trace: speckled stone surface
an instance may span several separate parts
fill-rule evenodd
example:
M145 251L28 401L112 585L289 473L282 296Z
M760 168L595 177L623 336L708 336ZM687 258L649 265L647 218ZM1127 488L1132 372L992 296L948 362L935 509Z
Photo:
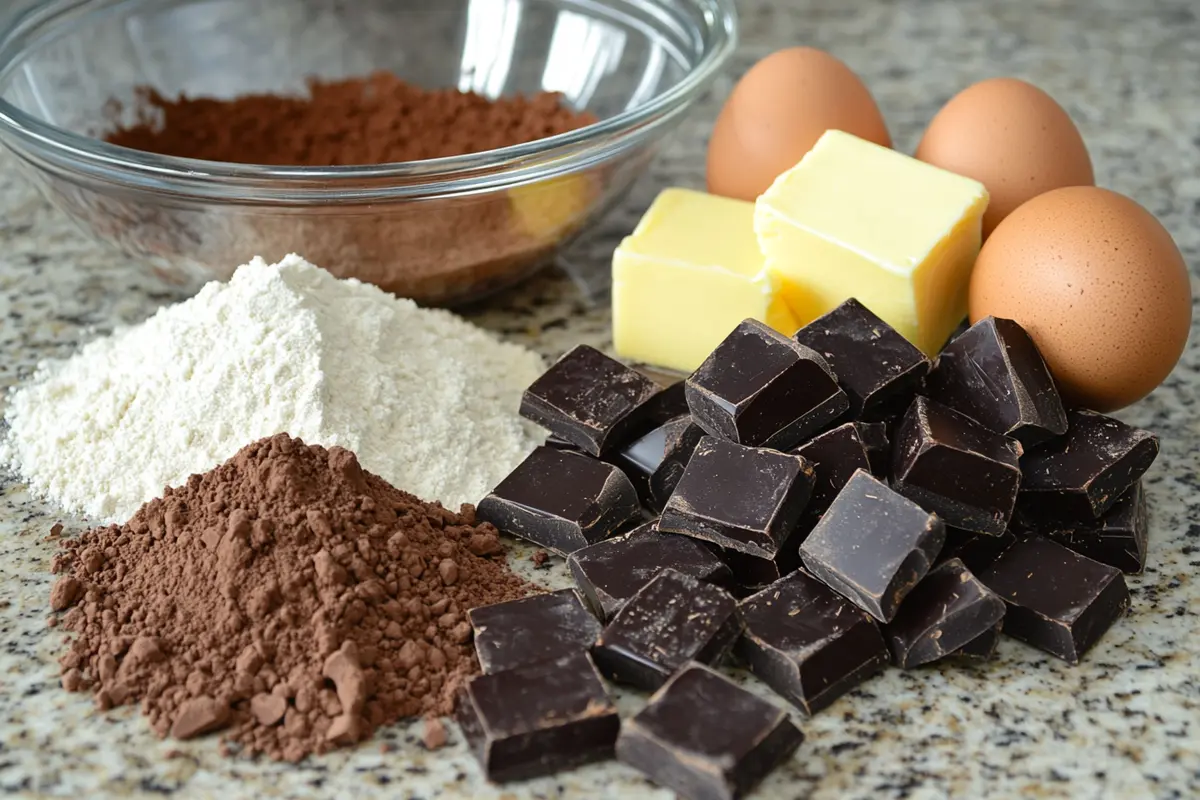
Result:
M1003 642L996 661L984 667L890 670L801 725L809 740L755 795L762 798L1192 798L1200 796L1200 430L1195 399L1200 388L1200 353L1194 342L1166 386L1121 416L1162 436L1162 453L1146 485L1153 519L1148 571L1132 580L1133 612L1107 634L1079 667L1071 668L1010 639ZM1200 11L1193 0L1040 0L1036 2L913 0L743 2L743 43L727 75L733 76L776 47L804 43L831 49L858 70L878 97L900 148L913 147L923 125L949 96L973 80L1004 72L1031 79L1053 93L1076 118L1092 151L1099 182L1133 196L1164 220L1195 269L1200 263ZM354 750L291 766L223 759L212 739L184 744L157 740L132 708L97 715L87 697L59 690L55 661L62 639L45 625L53 543L44 539L56 516L8 478L0 490L0 792L28 796L330 797L447 798L670 798L624 767L607 763L511 787L487 787L452 729L450 747L431 755L420 747L415 729L393 728ZM0 386L11 386L41 359L67 355L96 331L139 320L180 295L84 237L27 186L4 155L0 168ZM607 310L584 303L571 282L550 273L469 312L478 322L553 355L578 342L608 345ZM650 175L575 256L586 267L601 269L617 238L630 229L657 189L669 183L701 186L705 134L734 79L726 76L663 151ZM557 559L537 578L552 587L570 580ZM643 698L625 693L620 706L634 711ZM82 520L65 519L68 535L83 529ZM513 558L527 566L528 551L516 549Z

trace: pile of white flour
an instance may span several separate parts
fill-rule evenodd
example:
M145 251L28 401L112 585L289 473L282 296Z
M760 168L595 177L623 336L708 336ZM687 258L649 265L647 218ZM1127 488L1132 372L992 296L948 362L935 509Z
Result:
M543 370L539 356L519 346L507 344L448 312L424 309L356 280L342 280L292 254L275 266L258 259L239 268L229 283L211 282L189 301L161 309L144 323L90 343L69 360L42 364L32 381L11 394L6 414L10 429L0 449L0 458L28 482L32 491L64 508L104 521L126 521L142 503L233 456L244 444L283 431L313 444L338 445L356 452L363 467L425 500L438 500L451 508L478 501L544 438L517 414L521 393Z

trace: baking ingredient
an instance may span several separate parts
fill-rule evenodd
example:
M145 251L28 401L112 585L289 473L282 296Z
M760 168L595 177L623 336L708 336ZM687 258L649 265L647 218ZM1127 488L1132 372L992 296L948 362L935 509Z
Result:
M1130 594L1120 570L1085 557L1049 540L1032 537L1018 542L1002 554L989 570L981 576L983 582L1007 603L1003 631L1071 664L1077 664L1083 655L1115 621L1125 614L1130 604Z
M1131 574L1141 573L1145 569L1148 541L1148 517L1144 491L1140 480L1118 497L1116 503L1098 519L1064 524L1045 524L1037 529L1037 533L1078 553Z
M611 758L620 725L620 718L590 657L583 651L554 660L544 660L503 672L478 676L468 683L457 707L457 718L469 745L489 781L503 782L536 777Z
M1000 536L1006 530L1014 508L1022 478L1020 459L1023 449L1018 441L990 430L955 410L919 395L898 424L892 436L893 446L892 486L897 491L939 515L946 524L967 531Z
M608 620L632 597L658 574L667 568L718 586L730 585L732 578L729 568L709 549L696 540L689 537L661 532L654 523L645 523L629 533L603 541L574 552L567 559L568 567L585 600L601 619Z
M707 667L695 663L680 671L654 696L643 710L623 725L616 746L617 758L681 797L697 800L735 800L748 794L768 774L790 758L805 738L783 710Z
M867 421L886 420L904 412L932 365L920 350L856 299L850 298L829 312L806 325L794 334L795 340L820 354L837 378L850 403L848 413L852 418Z
M526 389L522 397L520 412L522 416L545 427L558 436L591 455L600 456L625 443L646 425L645 415L663 388L653 380L587 345L577 345L561 357Z
M986 317L952 340L939 354L936 366L926 381L925 391L934 399L967 415L996 432L1018 440L1027 448L1067 432L1066 412L1048 369L1028 334L1013 320Z
M1024 202L1047 191L1066 186L1090 186L1095 183L1092 165L1083 138L1067 113L1047 92L1016 78L994 78L974 84L953 97L930 122L915 152L918 159L985 184L991 199L983 219L983 238L987 238L998 223Z
M940 562L910 593L896 617L883 630L895 664L903 669L911 669L941 659L986 634L1002 621L1005 614L1005 603L981 582L960 560L952 558Z
M657 690L675 673L690 662L718 665L724 660L744 629L737 601L723 588L669 568L664 568L626 603L600 634L590 651L599 670L612 680L648 691Z
M1083 410L1074 410L1068 414L1068 430L1066 435L1031 450L1022 461L1024 476L1018 500L1018 512L1024 523L1039 528L1055 522L1084 522L1099 518L1132 486L1142 477L1157 458L1160 448L1157 436L1111 417Z
M709 433L746 445L785 448L795 445L848 411L849 402L825 361L814 351L754 320L746 320L724 339L685 382L685 392L694 421Z
M746 624L745 634L735 648L735 652L751 671L781 696L807 715L814 714L886 667L889 661L888 651L878 626L871 617L803 570L796 570L742 601L740 608Z
M1167 377L1184 351L1192 319L1191 285L1185 261L1165 228L1144 208L1121 194L1095 187L1068 187L1047 192L1024 204L1001 223L980 252L970 284L970 318L973 323L988 315L1015 320L1031 335L1067 403L1108 413L1143 398Z
M524 666L535 662L587 651L601 631L602 625L585 605L579 593L572 588L475 608L467 612L473 631L476 652L484 673L495 673Z
M803 324L854 297L925 352L934 356L966 314L968 280L980 246L980 221L989 198L983 185L839 131L828 131L798 165L781 175L756 203L755 230L769 269L789 280L810 299L806 309L792 307Z
M753 230L754 204L680 188L667 188L660 193L632 233L614 250L612 266L612 323L614 350L622 357L684 372L693 371L716 345L745 318L756 318L788 336L799 326L787 301L788 284L767 270Z
M480 519L491 523L501 530L563 556L581 548L607 538L632 525L641 515L637 492L628 478L618 467L591 458L584 454L542 446L537 448L480 502L477 512Z
M210 283L188 301L161 310L144 323L91 342L70 360L43 365L29 384L15 391L6 414L10 429L4 454L34 490L64 508L107 521L122 521L168 485L177 485L233 456L244 443L283 431L313 443L342 446L357 453L364 467L428 500L440 500L450 508L479 499L539 442L539 433L516 416L521 388L534 379L542 366L539 356L517 346L498 342L489 334L444 311L425 310L358 281L340 281L294 255L271 267L258 258L239 269L229 284Z
M414 202L342 201L322 210L256 206L253 214L223 215L218 221L187 206L146 208L141 200L108 196L102 208L90 210L92 223L125 247L169 263L194 267L197 260L222 280L250 252L275 261L297 248L339 277L355 277L425 305L463 302L505 286L549 261L557 245L585 223L605 180L604 167L593 168L490 193L460 194ZM383 71L369 75L309 83L308 91L295 96L255 95L230 98L165 97L143 88L138 101L139 124L113 128L106 137L109 142L150 152L238 163L318 167L359 165L459 155L528 142L594 123L596 116L564 106L558 94L491 98L450 89L423 90Z
M865 85L844 63L828 53L809 47L795 47L773 53L755 64L739 81L718 116L708 144L707 179L709 192L751 202L766 190L779 174L795 166L829 128L845 131L887 148L892 142L880 110Z
M676 489L664 508L659 524L660 530L682 534L763 559L774 558L797 522L810 495L814 478L813 466L800 456L741 445L721 438L706 436L698 444Z
M245 446L233 459L145 504L125 525L97 528L65 543L53 566L60 575L50 600L74 638L61 660L63 686L72 690L92 689L99 708L140 702L156 734L184 739L220 729L233 749L292 761L364 739L379 726L418 714L449 714L457 686L476 669L465 612L474 606L523 596L528 587L488 555L501 552L495 529L476 524L469 505L457 514L422 502L364 471L349 450L315 447L283 434Z
M941 519L873 477L864 470L855 473L813 531L800 547L801 560L809 572L882 623L891 622L904 599L928 572L945 539L945 526Z
M379 71L369 75L338 80L309 79L305 95L254 94L225 99L183 96L171 99L151 88L138 89L140 119L136 124L113 129L104 137L109 143L161 155L247 164L321 167L394 163L461 155L518 144L578 128L596 121L592 114L576 112L563 105L561 95L553 93L497 98L452 89L423 89L387 72Z

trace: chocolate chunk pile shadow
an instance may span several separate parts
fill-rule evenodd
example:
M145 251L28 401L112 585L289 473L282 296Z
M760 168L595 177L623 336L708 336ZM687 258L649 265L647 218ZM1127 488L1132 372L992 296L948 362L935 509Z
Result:
M527 390L521 412L549 431L549 440L479 504L478 519L565 556L578 588L470 612L486 673L465 686L459 711L486 776L497 781L539 775L612 755L686 799L741 797L803 744L784 708L804 717L820 712L886 668L986 669L1004 634L1075 665L1130 607L1124 575L1146 566L1146 503L1140 480L1159 451L1155 436L1085 409L1065 409L1041 355L1019 324L989 317L960 332L932 362L863 305L851 299L788 338L752 319L739 324L692 375L665 386L589 347L568 352ZM618 726L602 679L653 693L644 709ZM743 665L783 701L771 703L737 685L719 671L729 662Z

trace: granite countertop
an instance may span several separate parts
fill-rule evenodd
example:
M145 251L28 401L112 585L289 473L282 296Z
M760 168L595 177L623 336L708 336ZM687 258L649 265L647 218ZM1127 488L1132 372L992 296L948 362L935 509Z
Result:
M1200 388L1200 353L1195 336L1183 362L1163 387L1121 416L1162 436L1162 454L1146 479L1152 526L1148 571L1130 579L1134 607L1075 668L1012 640L1002 642L997 660L983 667L890 670L801 725L809 740L754 796L765 798L1033 797L1048 798L1190 798L1200 796L1200 456L1200 426L1194 401ZM1005 72L1030 79L1056 96L1078 121L1095 161L1098 182L1139 199L1170 228L1194 270L1200 265L1200 103L1200 21L1194 0L1043 0L1005 3L992 0L807 0L742 3L743 41L727 75L739 75L758 58L779 47L804 43L833 50L865 77L886 113L899 148L910 148L939 105L971 81ZM420 748L417 728L393 727L356 749L290 766L222 759L214 739L183 743L157 740L133 708L97 714L88 697L60 690L55 660L63 638L46 626L52 544L45 536L58 517L10 480L0 485L0 792L29 796L332 797L447 798L670 798L624 767L610 763L508 787L487 787L453 729L449 748L430 754ZM21 380L41 358L66 356L95 332L140 320L180 295L121 257L86 239L24 182L6 154L0 162L0 389ZM469 312L475 321L553 356L576 342L609 345L607 308L587 304L563 276L548 273ZM733 78L721 79L658 159L651 173L574 256L585 265L602 270L616 239L629 230L660 186L703 184L704 137ZM569 581L559 560L537 578L556 588ZM622 694L622 710L637 709L641 698ZM83 529L81 520L64 519L68 534ZM528 551L516 550L515 563L528 564Z

